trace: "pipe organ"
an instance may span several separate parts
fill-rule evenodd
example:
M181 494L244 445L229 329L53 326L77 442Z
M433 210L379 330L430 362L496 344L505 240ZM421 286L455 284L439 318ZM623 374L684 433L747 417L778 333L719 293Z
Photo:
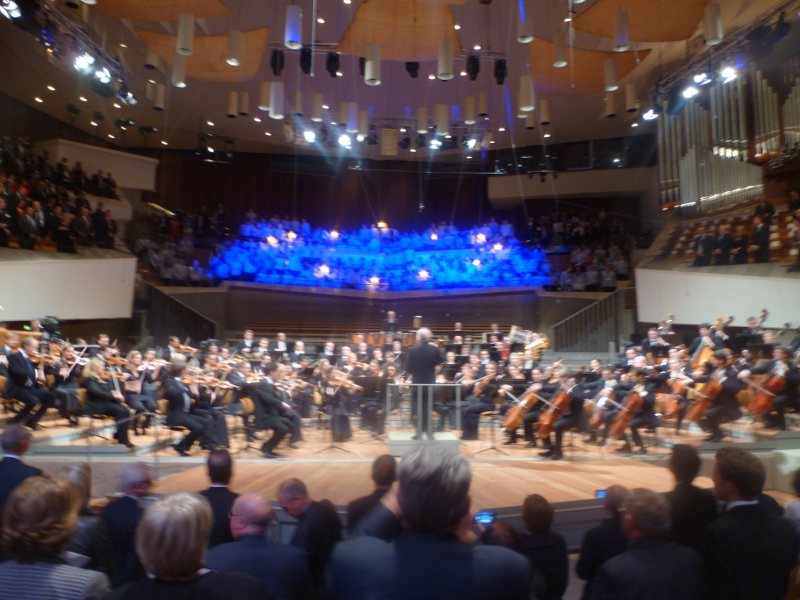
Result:
M800 76L792 84L791 91L788 96L782 107L784 131L787 145L792 147L800 143Z
M753 79L755 96L755 133L756 153L764 153L779 150L781 146L778 110L778 94L763 76L762 71L757 70Z

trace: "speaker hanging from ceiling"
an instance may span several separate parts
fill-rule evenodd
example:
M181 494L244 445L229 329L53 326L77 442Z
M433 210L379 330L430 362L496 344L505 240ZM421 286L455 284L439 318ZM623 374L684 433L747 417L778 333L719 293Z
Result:
M270 62L270 64L272 71L275 76L280 76L284 67L285 59L283 51L277 49L272 51Z

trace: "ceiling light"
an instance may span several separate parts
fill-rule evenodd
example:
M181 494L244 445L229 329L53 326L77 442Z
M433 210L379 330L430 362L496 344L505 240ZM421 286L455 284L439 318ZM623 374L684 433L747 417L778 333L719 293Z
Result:
M325 19L321 17L318 17L317 19L317 23L319 24L323 24L325 23Z
M114 102L113 107L118 109L122 107L119 104L115 103Z
M495 141L493 140L488 143L492 144L495 144Z
M503 127L501 127L497 130L500 132L503 132L507 130Z
M405 133L407 132L407 128L405 127L401 127L400 130L400 132Z
M214 123L211 121L207 121L207 125L210 126L214 126Z
M74 66L77 70L81 72L86 73L95 62L95 58L88 53L84 53L76 57L74 61Z
M42 103L43 101L40 97L36 97L33 99L37 102Z
M432 74L431 74L428 76L429 80L433 80L436 79L436 76Z
M119 47L122 48L127 48L127 45L125 44L119 44Z
M351 4L351 0L343 0L344 4L348 4L347 5Z
M460 30L461 28L462 27L458 24L454 24L454 29L456 30Z
M285 23L285 27L284 44L287 48L296 50L302 48L302 9L299 5L291 4L286 8Z
M572 21L572 18L570 17L568 17L564 19L564 22L568 23Z
M341 146L349 148L351 145L352 141L349 135L345 134L343 134L339 137L338 141Z
M695 87L694 86L690 86L686 88L685 88L682 93L683 97L688 99L693 97L699 94L699 90Z
M261 121L261 119L257 117L254 117L254 121L260 123Z
M242 44L242 32L237 30L231 30L228 35L228 45L226 63L232 66L241 66Z
M312 131L308 130L303 133L303 136L306 142L310 143L314 143L316 139L316 133Z
M429 145L431 149L437 149L441 148L442 144L441 140L440 140L436 138L432 138Z
M550 138L552 134L546 133L542 136L545 138Z
M342 77L343 75L344 74L340 71L337 71L336 74L337 77Z
M79 97L80 102L81 101L86 102L88 101L86 97L83 96Z
M269 132L265 132L265 135L269 136L273 135Z
M635 122L633 124L632 122L632 127L634 128L639 126L639 124Z
M646 120L653 120L657 118L658 114L651 108L642 115L642 117Z
M325 110L329 109L329 106L324 104L323 103L322 108Z
M411 153L416 153L416 149L412 148L410 150Z
M164 140L162 140L161 143L162 145L167 146L168 144L168 142Z
M111 134L108 134L108 137L111 139L115 139L115 136Z
M475 45L474 48L475 51L477 51L481 50L481 46L479 45Z
M736 79L737 75L736 69L732 67L725 67L720 73L723 79L723 83L728 83Z
M477 140L473 138L466 141L466 144L469 149L473 149L475 147ZM467 157L470 158L472 157Z
M90 125L94 126L98 126L98 123L94 121L92 121L91 120Z
M463 71L461 72L460 73L461 76L466 76L467 74L467 72L465 71Z
M50 85L48 85L47 88L50 91L56 91L56 88Z
M711 83L711 77L705 72L694 75L694 82L700 85L705 85Z
M14 2L10 0L4 0L0 5L0 13L10 19L16 19L21 17L22 13L18 5Z

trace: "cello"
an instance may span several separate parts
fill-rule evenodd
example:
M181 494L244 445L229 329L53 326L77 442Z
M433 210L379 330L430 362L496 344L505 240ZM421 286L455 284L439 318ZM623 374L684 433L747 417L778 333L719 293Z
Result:
M549 437L558 418L561 414L568 410L571 404L573 397L569 390L573 389L567 387L568 380L562 384L562 388L548 403L548 409L542 414L537 422L537 434L542 438ZM570 379L574 379L585 370L585 366L574 373Z
M524 416L534 404L536 399L546 402L546 400L534 392L541 390L542 385L533 383L519 398L516 405L508 411L506 418L503 423L504 428L509 431L516 431Z
M638 385L637 385L627 399L622 409L611 425L608 430L609 435L618 439L624 438L624 433L635 413L639 412L644 404L644 400L637 391Z
M695 389L693 394L699 397L692 405L687 412L686 419L696 423L699 423L705 413L711 406L723 388L722 383L713 377L703 386L702 394ZM731 366L733 360L732 358L713 371L715 372L721 370L724 372Z
M767 415L773 406L773 399L784 390L786 383L786 379L777 375L772 374L761 386L748 379L742 379L751 385L757 392L748 406L748 410L752 413L762 418Z

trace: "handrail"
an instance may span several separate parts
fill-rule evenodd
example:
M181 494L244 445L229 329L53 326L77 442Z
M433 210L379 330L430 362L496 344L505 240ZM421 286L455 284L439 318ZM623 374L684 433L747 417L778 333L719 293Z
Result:
M624 336L623 327L628 293L636 288L621 288L551 326L550 333L550 339L551 349L557 352L572 349L589 352L613 352Z
M149 282L144 282L146 296L149 306L146 314L147 328L156 345L166 345L168 336L175 335L182 339L189 338L195 343L217 337L217 323L173 296L168 294Z

